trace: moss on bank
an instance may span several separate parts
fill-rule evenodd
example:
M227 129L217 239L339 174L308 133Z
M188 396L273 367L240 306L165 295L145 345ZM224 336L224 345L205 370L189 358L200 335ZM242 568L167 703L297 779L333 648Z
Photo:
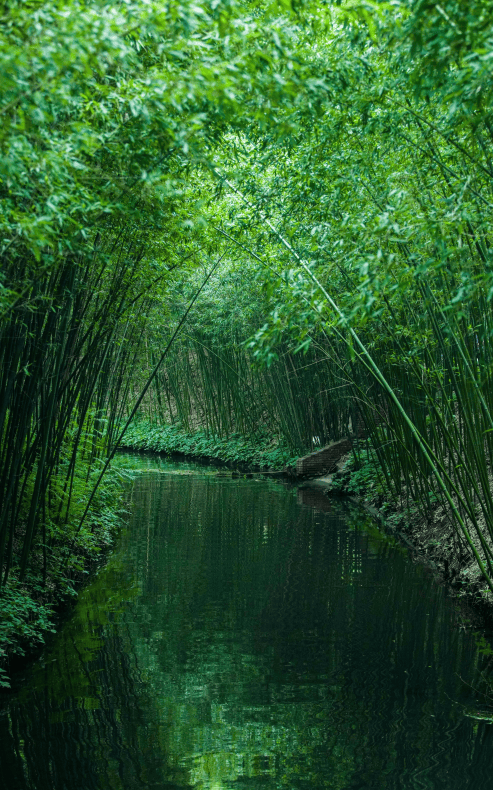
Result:
M168 454L182 454L198 458L206 457L231 464L244 465L263 468L267 467L273 471L279 471L295 464L299 454L294 454L288 446L267 432L259 433L247 439L239 434L233 434L227 437L220 437L208 434L203 429L190 433L175 425L158 425L145 421L139 421L129 427L122 444L125 449L146 450Z

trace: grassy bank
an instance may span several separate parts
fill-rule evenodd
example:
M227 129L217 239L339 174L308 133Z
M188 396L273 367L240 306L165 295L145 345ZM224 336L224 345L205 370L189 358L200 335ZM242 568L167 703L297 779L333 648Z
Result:
M77 470L74 485L78 495L69 514L65 514L56 520L47 515L38 533L28 572L21 581L18 567L14 565L10 573L9 584L0 591L0 688L10 688L10 671L18 665L20 659L34 655L40 650L49 634L55 632L62 607L76 598L78 590L112 545L125 517L125 484L133 476L125 468L125 463L116 459L95 496L86 521L79 530L80 515L84 508L93 482L99 472L99 465L89 472L86 466ZM23 526L21 522L16 540L21 541Z
M168 454L182 454L193 457L214 459L233 465L245 465L278 471L294 465L299 454L295 454L287 445L267 432L260 432L247 439L238 434L233 434L227 437L216 436L201 430L190 433L174 425L158 425L145 421L139 421L130 427L125 436L123 444L125 448L137 450L147 450Z

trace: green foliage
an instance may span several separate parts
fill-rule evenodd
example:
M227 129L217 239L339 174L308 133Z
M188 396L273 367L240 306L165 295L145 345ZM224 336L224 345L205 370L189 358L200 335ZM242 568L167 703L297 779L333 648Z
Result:
M182 453L187 455L212 458L228 462L246 464L254 466L268 467L273 470L279 470L296 462L297 455L293 455L288 446L281 441L276 440L266 432L251 437L247 439L237 434L225 438L207 434L203 429L190 433L176 426L170 425L157 426L145 421L138 421L131 426L125 436L124 445L133 449L148 450L169 454L174 453Z
M60 604L76 596L78 587L86 579L89 572L111 546L122 525L125 512L122 499L123 488L133 477L133 473L120 466L117 460L108 473L93 502L86 525L83 529L78 529L79 518L98 470L90 470L83 462L77 465L70 509L61 516L55 504L53 520L47 515L42 535L33 544L31 569L22 582L19 579L18 568L15 564L7 584L0 592L0 687L9 687L8 666L12 657L29 653L43 645L46 633L54 632L56 624L55 611ZM54 502L58 504L56 486L52 492ZM62 486L58 480L59 492Z
M493 389L490 382L493 365L493 231L491 178L493 173L493 3L461 0L317 4L160 1L35 0L11 3L0 21L0 253L2 257L0 292L0 587L38 574L64 588L59 560L76 575L110 538L116 524L109 486L97 492L89 522L80 522L102 465L114 449L117 427L124 424L207 268L221 261L165 367L158 372L139 413L152 422L134 425L127 440L159 450L187 452L281 468L296 451L346 435L357 413L363 416L374 447L351 476L353 488L398 496L403 486L425 514L437 499L451 511L458 530L493 592ZM184 431L165 426L179 420Z
M418 2L356 6L341 3L337 25L319 32L306 60L325 86L313 103L301 101L297 114L300 134L265 136L263 129L250 128L243 165L227 183L242 221L230 219L228 231L249 255L265 265L270 317L252 337L251 348L256 358L267 363L277 359L281 343L292 351L315 348L365 417L388 496L398 496L403 486L425 515L437 499L447 508L488 586L493 591L493 498L491 490L493 409L491 375L493 354L491 313L492 261L491 169L493 114L490 53L493 36L491 3L470 5L452 0L441 5ZM373 482L370 468L359 472L361 488Z
M366 499L373 500L380 497L385 494L386 490L380 463L376 453L371 447L368 447L368 451L366 455L362 455L359 460L353 453L349 458L342 473L345 477L347 474L347 493L363 497Z
M40 592L39 585L30 586L30 591L18 584L11 584L8 589L3 589L0 593L0 687L9 687L7 672L2 665L7 657L13 655L24 655L26 649L32 649L33 646L43 644L46 633L54 632L52 607L41 603L33 599L32 595Z
M473 632L478 650L479 654L489 656L493 655L493 649L490 643L486 638L484 634L480 632Z

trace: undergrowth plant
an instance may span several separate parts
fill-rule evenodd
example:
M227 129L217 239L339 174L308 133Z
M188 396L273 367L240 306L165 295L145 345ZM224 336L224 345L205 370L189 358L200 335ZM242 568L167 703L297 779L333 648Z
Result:
M78 464L74 475L71 509L60 513L57 506L60 500L56 490L52 491L54 509L50 515L46 514L42 529L33 546L30 568L25 576L21 578L18 566L12 567L8 583L0 591L0 686L9 688L9 669L15 657L31 653L45 643L46 636L55 631L58 620L57 612L62 604L74 598L80 585L111 547L124 521L126 510L123 494L135 474L116 460L94 498L89 515L82 530L78 529L79 519L87 498L87 492L94 483L99 464L87 474L86 466Z
M265 430L247 438L239 434L233 434L223 437L208 433L203 429L191 431L175 425L159 425L143 420L139 420L131 425L126 434L124 444L131 449L146 450L168 454L178 453L194 457L215 459L232 464L241 464L264 467L273 471L294 465L298 456L292 452L288 445Z

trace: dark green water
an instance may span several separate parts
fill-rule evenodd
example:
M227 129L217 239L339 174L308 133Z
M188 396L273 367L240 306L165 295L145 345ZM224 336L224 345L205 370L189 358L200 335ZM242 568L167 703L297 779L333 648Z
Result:
M129 459L149 467L134 484L129 525L109 563L81 595L73 615L0 714L0 787L7 790L134 790L185 787L238 790L330 788L334 790L390 790L396 788L493 788L493 724L472 717L486 700L479 693L491 659L479 654L474 635L459 626L461 616L428 574L365 525L365 517L336 501L330 511L316 492L296 492L273 482L217 478L203 468Z

